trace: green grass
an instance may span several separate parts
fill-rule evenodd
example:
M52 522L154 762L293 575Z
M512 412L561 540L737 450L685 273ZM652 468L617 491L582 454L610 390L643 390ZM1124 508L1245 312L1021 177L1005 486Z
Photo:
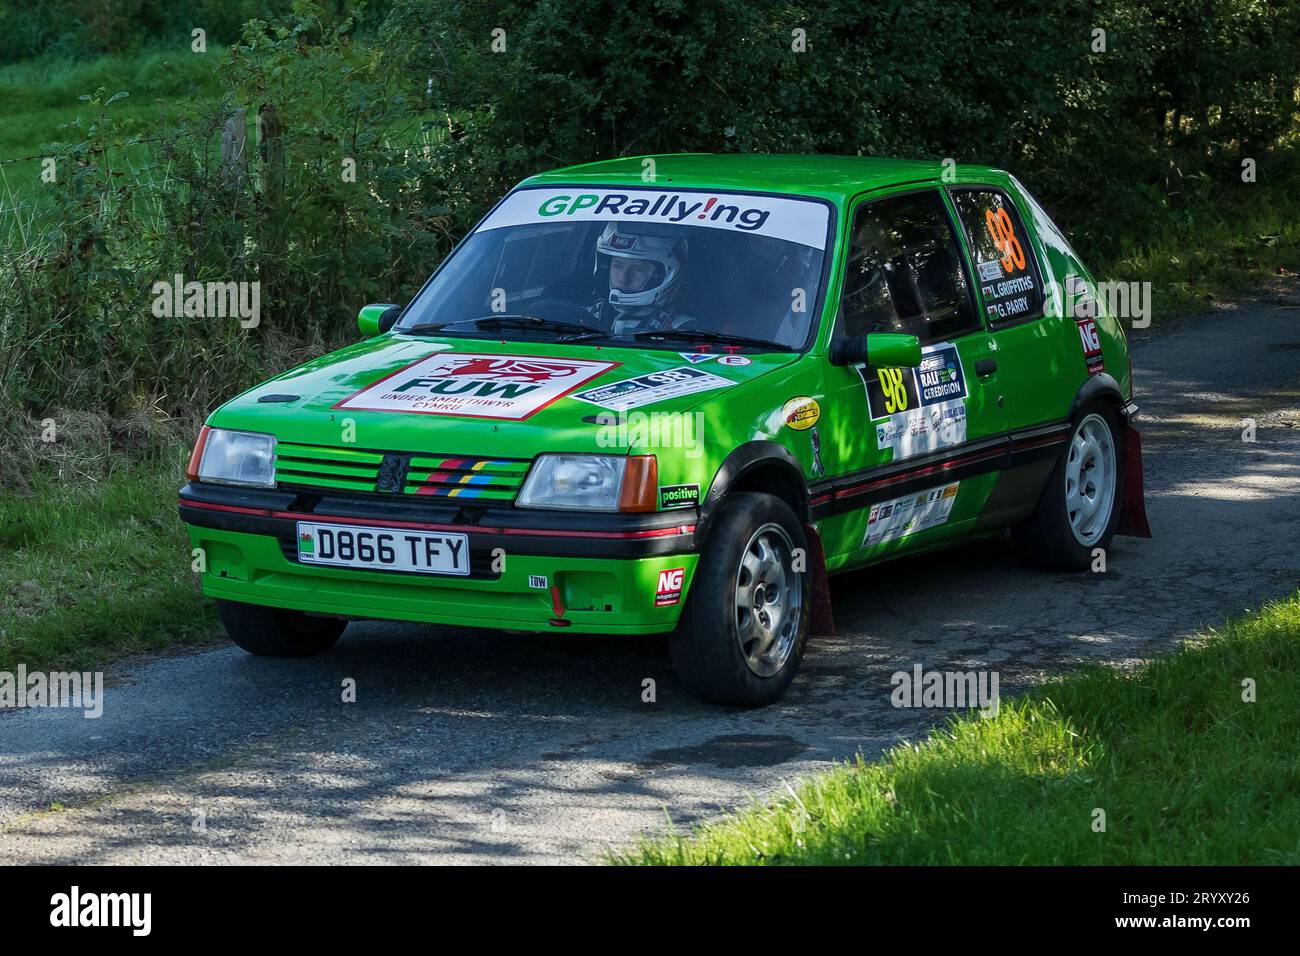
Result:
M809 780L772 806L755 805L685 836L670 833L612 858L613 862L636 864L1112 864L1158 865L1300 864L1300 598L1299 594L1284 602L1271 604L1129 674L1094 667L1008 703L995 718L958 717L917 745L900 745L876 761L859 760ZM1243 702L1242 680L1256 681L1257 703ZM1105 833L1092 829L1096 808L1106 811Z
M176 489L185 482L181 452L163 462L121 469L99 481L66 482L42 475L30 493L3 497L0 508L0 670L11 671L21 662L30 669L89 668L121 653L159 649L212 635L215 617L210 604L197 593L190 567L189 544L175 511Z
M211 45L205 54L191 53L187 44L175 48L150 50L134 54L114 54L87 61L45 57L0 67L0 102L5 104L4 122L0 123L0 210L39 201L42 167L39 159L10 163L5 160L46 154L48 144L83 139L77 130L61 128L79 118L88 125L94 112L80 97L104 88L109 96L125 90L131 96L114 104L110 113L128 140L165 135L155 125L163 102L172 108L220 96L216 70L225 50ZM120 149L109 159L120 169L137 171L149 163L149 147L138 145Z
M1201 203L1163 225L1147 222L1125 239L1121 253L1092 270L1099 280L1152 282L1153 324L1172 317L1199 312L1224 299L1256 298L1267 291L1264 287L1270 277L1287 275L1293 280L1300 272L1300 197L1293 190L1271 188L1260 183L1244 202L1239 198Z

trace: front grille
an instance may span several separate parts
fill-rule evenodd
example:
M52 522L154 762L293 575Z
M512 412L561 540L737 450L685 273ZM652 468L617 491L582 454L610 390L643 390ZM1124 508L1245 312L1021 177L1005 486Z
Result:
M276 469L277 484L367 492L375 490L378 473L384 457L383 453L350 449L291 444L279 442L277 446Z
M278 485L359 492L380 492L413 494L481 501L511 502L515 498L529 465L527 460L501 459L402 452L385 452L279 442L277 446L276 479Z

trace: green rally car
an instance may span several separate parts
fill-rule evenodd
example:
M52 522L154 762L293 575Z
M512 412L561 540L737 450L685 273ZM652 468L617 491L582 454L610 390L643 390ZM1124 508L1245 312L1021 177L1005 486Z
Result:
M672 155L614 160L548 172L521 183L478 224L406 306L366 306L358 319L365 340L284 373L218 408L200 432L178 505L227 633L252 654L303 656L332 646L350 619L374 618L520 630L667 634L680 679L704 700L753 705L777 700L797 673L808 635L832 630L826 575L1008 529L1023 552L1050 567L1086 568L1116 533L1148 536L1126 337L1061 232L1013 176L986 167L851 157Z

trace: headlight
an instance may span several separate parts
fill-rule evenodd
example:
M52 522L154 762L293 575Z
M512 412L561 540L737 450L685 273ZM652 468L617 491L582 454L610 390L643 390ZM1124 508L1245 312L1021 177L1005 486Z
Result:
M627 462L626 456L607 456L548 454L537 457L530 471L516 503L523 507L583 510L618 511L622 482Z
M198 470L198 480L211 483L271 488L275 486L274 467L276 440L274 435L213 428L208 430Z

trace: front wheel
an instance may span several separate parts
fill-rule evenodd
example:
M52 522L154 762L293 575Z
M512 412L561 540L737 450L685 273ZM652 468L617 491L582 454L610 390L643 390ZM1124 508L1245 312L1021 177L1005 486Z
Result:
M224 600L217 600L218 614L226 633L234 643L249 653L260 656L285 657L298 657L309 656L326 650L336 643L348 622L335 618L309 616L302 612L272 608Z
M706 540L678 627L670 637L670 651L678 673L690 691L708 702L748 706L764 705L780 699L800 667L809 628L811 595L807 565L807 545L802 526L786 503L768 494L740 493L725 502Z
M1028 558L1047 567L1068 570L1082 570L1090 567L1095 549L1107 549L1114 535L1122 511L1119 490L1123 485L1122 440L1115 411L1108 405L1098 402L1088 406L1075 424L1067 451L1058 462L1032 516L1012 531L1015 543Z

